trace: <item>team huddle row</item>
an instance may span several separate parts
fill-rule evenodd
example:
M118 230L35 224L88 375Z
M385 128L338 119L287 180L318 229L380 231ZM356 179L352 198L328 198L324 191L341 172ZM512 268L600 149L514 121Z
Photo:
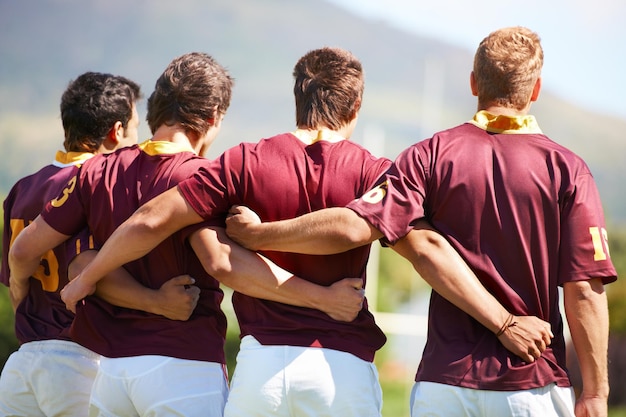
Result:
M9 289L20 347L8 360L0 377L0 415L15 416L321 416L354 417L381 416L383 399L373 356L387 341L363 298L370 244L377 239L404 257L432 287L427 339L411 395L410 416L509 416L606 416L609 388L607 372L608 314L604 285L618 279L609 255L603 210L594 180L584 160L544 135L529 110L540 94L543 53L538 35L522 26L495 30L478 45L470 78L470 92L477 97L477 111L469 121L411 145L393 161L376 157L350 139L357 121L365 85L360 61L346 49L325 47L307 52L293 68L297 129L253 143L241 143L212 161L202 157L218 135L231 99L233 78L211 55L195 52L175 58L158 79L147 101L147 120L153 137L137 144L139 85L124 77L94 72L84 73L71 82L60 100L65 152L58 151L54 163L17 182L4 202L2 281ZM232 382L227 379L224 350L227 321L221 308L224 285L234 289L232 301L242 335ZM559 309L559 288L584 385L577 399L566 368L564 322Z

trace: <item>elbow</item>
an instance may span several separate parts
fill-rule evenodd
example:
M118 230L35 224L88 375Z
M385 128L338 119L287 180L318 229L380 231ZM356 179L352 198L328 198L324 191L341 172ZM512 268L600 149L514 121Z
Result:
M219 281L223 282L228 279L233 270L230 263L216 261L212 261L207 265L205 266L205 270L212 276Z
M18 238L11 247L8 253L8 266L12 276L15 271L20 271L18 275L24 274L25 276L33 274L39 265L41 258L45 252L40 254L32 250L26 245L21 243L20 239Z
M375 229L368 222L353 211L348 209L345 209L340 212L343 218L339 223L343 226L334 228L340 235L339 237L349 249L365 245L370 243L378 238L378 237L374 231Z
M608 302L601 278L593 278L588 280L577 281L564 283L563 290L565 313L571 328L573 323L583 322L591 317L598 328L605 327L608 329Z
M124 227L129 229L138 234L148 236L153 235L157 235L166 227L166 221L160 216L156 210L150 208L149 205L145 205L136 210L136 212L120 226L120 228Z
M20 265L35 261L38 263L41 258L47 251L42 249L44 248L39 245L34 245L33 243L36 235L27 228L21 232L10 246L8 254L8 260L10 268L12 269L11 265L19 264Z
M20 264L28 261L32 253L27 250L21 243L17 238L10 248L8 255L8 261L11 269L14 269L10 266L13 265Z
M351 230L345 230L342 234L343 241L347 249L355 248L369 243L373 240L369 238L371 234L366 234L359 231Z
M404 237L399 240L392 248L409 261L420 275L424 278L431 273L438 274L442 265L447 265L451 262L457 262L458 255L444 237L435 231L428 229L413 229Z
M577 301L585 301L592 300L599 296L604 296L605 292L604 285L601 278L593 278L588 280L575 281L564 283L563 287L564 291L564 296L569 299Z
M440 234L432 230L416 230L412 232L418 234L420 238L413 240L413 249L416 256L421 259L431 256L431 254L441 252L449 247L449 242Z
M201 261L205 271L219 281L223 282L229 278L233 272L232 263L231 264L229 254L222 251L214 251L209 255L204 257Z
M587 280L567 282L563 284L563 296L566 303L590 303L595 302L598 300L604 300L606 296L604 289L604 285L601 278L592 278Z

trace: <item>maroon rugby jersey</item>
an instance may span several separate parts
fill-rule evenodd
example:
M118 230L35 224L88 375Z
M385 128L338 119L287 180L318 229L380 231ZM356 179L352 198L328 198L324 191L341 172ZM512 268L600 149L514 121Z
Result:
M56 339L69 340L69 329L74 316L65 306L60 297L60 291L67 283L67 268L69 261L66 247L75 247L76 243L74 238L47 253L43 258L39 268L30 280L29 294L18 307L15 316L15 333L20 343L42 340ZM14 185L4 202L4 220L2 266L0 272L0 281L8 287L10 273L8 263L8 254L11 244L20 232L38 216L47 202L58 195L59 190L65 185L74 172L73 167L92 157L93 153L65 153L58 150L54 162L35 173L20 180Z
M291 218L327 207L343 206L369 189L390 165L390 161L376 158L363 148L347 140L335 142L320 140L308 146L290 132L263 140L256 144L242 144L227 151L217 160L188 180L179 184L179 188L191 206L205 219L224 218L232 204L244 204L256 212L264 222ZM385 342L385 336L375 323L372 314L364 307L355 321L348 323L335 321L321 311L262 300L235 293L233 303L240 325L242 336L251 335L265 345L319 346L351 353L365 360L372 361L375 353ZM266 256L280 266L303 278L322 285L329 285L345 277L365 277L369 245L343 253L330 256L316 256L288 253L264 252Z
M226 319L220 308L223 295L218 282L206 273L185 239L185 232L181 231L168 238L143 258L125 265L126 269L145 286L155 289L174 276L185 274L193 276L201 290L198 306L188 321L177 321L140 311L114 306L94 296L86 298L84 306L79 304L72 329L73 340L106 357L119 357L145 355L160 355L188 359L224 363L224 346ZM122 149L108 155L99 155L84 164L62 193L47 205L42 214L47 223L59 232L70 235L86 225L91 229L96 245L101 245L120 224L124 221L141 205L189 176L208 161L194 155L189 148L174 143L147 141L141 144Z
M561 386L570 386L565 366L565 345L562 319L559 311L557 286L567 282L601 276L606 284L616 279L616 272L608 255L604 216L595 183L587 166L579 157L542 134L532 116L516 118L496 117L479 111L472 122L438 133L430 139L415 144L400 155L380 185L349 206L381 231L389 241L395 241L406 234L416 220L425 217L447 238L473 269L483 283L508 310L517 315L535 315L550 322L555 336L551 345L535 363L527 364L504 348L494 334L436 293L432 293L429 314L428 339L415 379L488 390L519 390L544 386L554 382Z

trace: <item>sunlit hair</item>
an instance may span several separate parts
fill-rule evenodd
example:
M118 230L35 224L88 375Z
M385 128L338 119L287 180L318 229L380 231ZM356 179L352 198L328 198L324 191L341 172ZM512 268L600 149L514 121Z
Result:
M154 91L148 99L147 108L147 121L153 134L162 125L171 126L178 123L186 130L204 136L210 127L209 119L217 119L221 114L225 114L230 104L233 80L225 68L220 65L217 61L206 53L192 52L174 59L168 66L156 82Z
M543 63L543 52L539 37L535 32L523 27L510 27L497 30L488 35L480 44L475 54L473 71L477 86L479 107L484 108L490 105L495 105L520 110L528 106L536 81L540 76Z
M298 61L294 68L293 75L295 80L294 91L296 110L296 120L298 128L313 129L324 127L333 130L337 130L351 121L359 109L364 87L364 79L362 66L359 60L349 52L342 49L325 47L308 52Z
M70 82L62 96L60 106L61 117L65 135L64 148L69 152L96 152L116 122L121 122L125 129L133 114L133 107L141 96L140 86L127 78L110 74L94 72L86 72Z

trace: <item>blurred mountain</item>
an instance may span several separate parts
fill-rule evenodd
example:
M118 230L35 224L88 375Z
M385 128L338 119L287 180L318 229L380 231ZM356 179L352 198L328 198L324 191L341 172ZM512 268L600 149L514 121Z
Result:
M253 141L295 128L291 72L298 58L309 50L323 46L340 46L350 50L362 60L366 73L365 98L354 140L365 145L376 154L394 158L402 149L436 131L468 120L475 112L475 99L470 95L469 82L473 52L395 29L380 21L364 20L324 1L264 0L50 0L0 1L0 142L3 152L0 174L0 195L5 195L16 180L50 162L63 139L58 107L60 96L69 81L86 70L109 72L126 76L140 83L146 97L150 94L155 80L173 57L195 50L208 52L228 68L236 80L233 100L220 135L207 157L216 157L225 149L242 141ZM619 191L626 180L626 169L624 165L626 120L613 118L574 106L550 93L549 85L544 85L542 96L532 109L543 129L550 137L575 151L587 161L598 183L609 223L626 224L626 193ZM150 134L144 122L140 134L146 139ZM145 100L140 106L140 115L145 119Z

